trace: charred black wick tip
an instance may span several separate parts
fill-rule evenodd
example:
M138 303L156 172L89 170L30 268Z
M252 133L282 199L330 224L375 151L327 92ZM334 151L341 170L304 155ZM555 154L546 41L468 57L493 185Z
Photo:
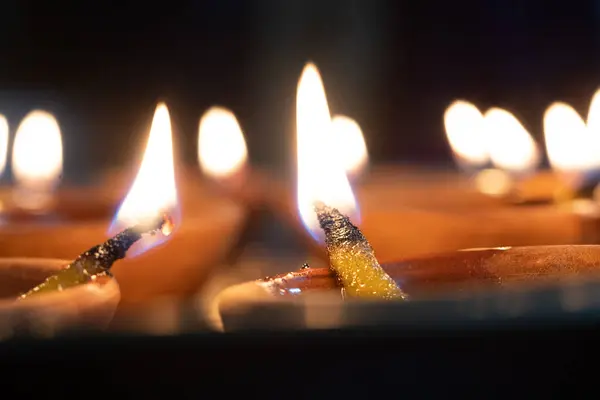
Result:
M164 215L151 224L140 224L126 229L99 245L93 247L78 257L77 261L85 263L88 262L94 262L104 270L108 271L117 260L125 258L127 252L131 246L141 239L143 234L154 234L163 227L165 223L169 222L168 216Z
M125 257L127 252L132 245L139 240L142 236L140 232L133 228L129 228L116 235L100 245L96 245L78 257L78 261L90 261L97 262L100 267L108 271L116 261Z
M103 246L107 252L113 256L115 261L124 258L127 252L131 246L141 239L143 232L136 229L127 229L110 239L105 242Z
M366 242L366 239L360 230L354 225L352 223L349 218L341 213L338 209L327 206L322 203L315 204L315 209L320 226L325 233L326 242L327 246L336 246L348 243Z

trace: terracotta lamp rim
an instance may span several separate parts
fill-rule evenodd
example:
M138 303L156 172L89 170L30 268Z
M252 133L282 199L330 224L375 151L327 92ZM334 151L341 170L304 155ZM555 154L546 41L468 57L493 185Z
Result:
M529 246L468 249L416 257L382 264L384 268L409 295L414 300L469 298L487 293L512 291L524 292L561 283L600 279L600 245L551 245L547 246ZM342 303L340 289L334 274L327 268L304 268L299 270L236 285L225 289L215 299L215 307L221 315L240 313L245 309L266 304L307 302L327 304Z
M104 329L110 321L120 300L120 291L117 281L112 278L100 278L94 283L85 284L59 292L36 296L23 300L17 300L17 296L40 283L47 277L65 267L71 261L58 259L42 258L10 257L12 258L0 258L0 340L20 334L50 336L66 330L77 329Z

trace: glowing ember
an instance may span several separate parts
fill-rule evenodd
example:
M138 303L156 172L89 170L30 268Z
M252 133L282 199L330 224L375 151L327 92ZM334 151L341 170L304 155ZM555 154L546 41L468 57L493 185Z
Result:
M166 214L163 214L163 223L160 230L162 234L166 236L170 236L174 230L175 226L173 219L170 215Z
M332 120L332 130L334 142L332 146L341 150L336 154L340 157L340 161L347 174L355 176L360 174L368 162L368 152L363 133L360 126L355 120L343 115L335 115Z

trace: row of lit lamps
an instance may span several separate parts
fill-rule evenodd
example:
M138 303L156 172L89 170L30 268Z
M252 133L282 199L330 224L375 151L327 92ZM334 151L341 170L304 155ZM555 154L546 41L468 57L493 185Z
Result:
M516 174L526 174L536 169L541 161L540 150L529 133L512 113L499 108L492 108L483 113L473 104L459 99L449 106L444 116L447 137L459 165L468 168L477 168L491 162L497 167ZM586 122L570 105L563 103L553 103L546 111L544 117L544 128L546 149L551 166L557 171L570 172L580 172L600 167L600 90L593 97ZM53 115L43 111L36 110L28 114L18 127L14 141L12 155L12 171L18 184L50 188L56 185L62 170L62 145L59 125ZM247 151L243 133L235 116L231 111L221 107L213 107L204 114L200 122L198 140L198 154L201 166L206 174L218 177L229 174L246 161ZM332 118L332 139L342 145L343 151L335 152L348 174L359 174L369 159L361 127L349 117L337 115ZM7 157L9 128L6 118L0 115L0 174L5 169Z
M297 191L298 210L305 225L313 235L320 236L314 208L315 201L322 201L335 207L347 215L358 217L358 210L347 174L360 171L367 161L366 145L359 125L350 118L343 116L331 116L327 102L323 83L315 65L309 63L305 67L298 83L296 111L296 130L298 186ZM170 119L167 107L161 103L156 110L142 163L132 187L121 205L109 233L115 233L118 229L155 216L157 210L178 211L174 174ZM204 114L200 121L198 137L198 156L200 165L205 175L224 183L247 165L247 149L243 132L234 114L225 108L213 107Z
M52 114L41 110L34 110L25 116L16 131L12 151L12 172L18 185L45 190L50 190L58 184L63 166L63 154L61 132L58 122ZM247 161L247 150L244 136L235 115L228 109L221 107L213 107L205 112L200 122L198 140L198 155L200 163L205 173L218 178L230 174ZM335 115L332 119L332 139L343 144L346 151L339 152L340 162L349 174L356 175L362 171L368 160L368 154L361 128L355 120L343 115ZM0 175L6 170L9 138L9 125L6 118L0 114ZM163 143L155 148L162 153L169 148ZM168 119L166 106L163 111ZM162 105L156 111L160 112Z
M297 104L298 184L299 210L304 219L314 219L312 205L316 199L325 200L352 215L356 207L355 201L347 179L361 172L368 161L367 149L360 126L351 118L341 115L330 115L323 85L319 72L313 64L307 64L299 82ZM172 134L171 123L167 106L161 103L156 108L140 169L114 220L109 232L155 216L158 210L179 210L175 185ZM51 193L57 187L63 167L62 139L59 124L53 115L44 111L36 110L29 113L19 125L15 134L12 152L12 169L15 179L17 192L33 193L37 195L21 198L36 197L43 192ZM214 107L205 112L200 121L198 137L198 154L200 165L205 174L215 179L222 179L233 174L246 164L247 150L243 132L234 114L223 107ZM4 172L8 153L9 127L6 118L0 116L0 172Z
M461 99L451 104L445 112L444 120L447 137L459 165L468 168L478 168L491 162L494 166L515 174L527 174L535 170L541 162L541 154L538 145L516 117L508 111L494 107L483 113L474 105ZM548 107L544 115L543 122L546 150L551 167L559 173L576 174L600 168L600 90L593 95L586 122L570 105L560 102L554 103Z

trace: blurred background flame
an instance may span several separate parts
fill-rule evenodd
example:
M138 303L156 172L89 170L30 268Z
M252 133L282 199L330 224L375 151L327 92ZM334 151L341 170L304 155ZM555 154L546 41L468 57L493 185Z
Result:
M220 107L212 107L204 113L200 121L198 137L198 160L203 171L206 175L218 178L226 177L231 175L240 170L245 164L248 157L244 135L235 115L230 110Z

